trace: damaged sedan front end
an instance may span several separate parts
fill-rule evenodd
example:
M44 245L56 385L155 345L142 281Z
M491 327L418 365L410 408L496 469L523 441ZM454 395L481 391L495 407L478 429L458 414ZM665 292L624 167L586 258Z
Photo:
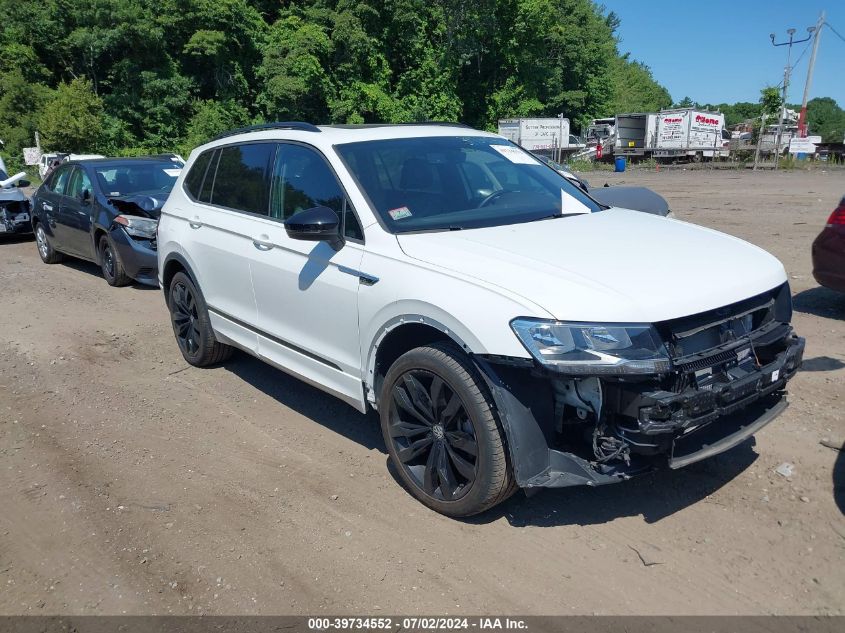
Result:
M614 483L662 467L679 468L737 446L786 409L785 387L801 365L805 342L789 326L792 308L788 283L771 291L715 310L681 318L650 324L570 323L532 318L516 319L510 325L533 359L478 355L475 360L493 395L510 443L511 457L518 485L525 488Z
M32 228L30 223L31 211L31 203L29 197L22 191L21 187L28 186L28 181L23 180L25 173L20 173L10 179L0 167L0 234L15 234L32 233Z

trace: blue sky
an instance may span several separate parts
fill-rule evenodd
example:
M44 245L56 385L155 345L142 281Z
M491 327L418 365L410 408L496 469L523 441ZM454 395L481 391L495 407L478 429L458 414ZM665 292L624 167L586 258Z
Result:
M821 11L825 9L828 21L845 38L845 0L707 0L703 2L686 0L596 0L600 4L620 16L620 53L631 52L631 57L648 65L659 82L667 87L676 102L687 96L700 103L715 103L759 100L759 90L766 85L779 85L786 65L787 47L773 47L768 34L776 32L777 42L788 41L787 28L796 28L795 39L807 37L806 27L814 25ZM809 98L830 96L845 108L845 42L825 26L822 34ZM811 49L808 49L794 69L787 97L790 103L801 103ZM793 63L811 41L792 46Z

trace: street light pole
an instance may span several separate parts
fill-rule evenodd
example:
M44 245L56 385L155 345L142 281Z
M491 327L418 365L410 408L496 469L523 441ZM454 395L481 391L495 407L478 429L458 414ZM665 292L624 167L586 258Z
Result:
M800 40L794 40L794 35L797 29L791 28L786 31L789 36L789 42L775 43L776 35L773 33L769 35L773 46L788 46L788 50L787 63L784 70L784 75L782 95L782 104L780 110L776 139L775 152L775 163L774 167L777 171L781 147L783 127L788 91L788 85L791 72L791 49L794 44L809 41L816 27L807 27L809 35L805 38Z
M799 129L799 135L802 139L807 137L807 123L806 118L807 104L809 93L811 86L814 67L818 50L822 27L825 22L825 13L823 10L815 27L813 47L811 57L809 62L802 102L798 125Z

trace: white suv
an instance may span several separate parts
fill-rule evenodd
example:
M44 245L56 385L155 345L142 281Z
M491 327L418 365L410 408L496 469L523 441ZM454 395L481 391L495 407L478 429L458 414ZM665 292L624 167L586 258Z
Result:
M425 504L447 515L464 516L484 511L521 488L610 484L662 466L677 468L735 446L779 414L786 406L784 387L800 366L804 343L790 328L791 298L783 266L771 255L738 239L686 223L622 209L603 207L552 169L500 136L456 125L315 126L303 123L276 123L232 132L194 150L163 210L158 231L159 274L179 346L187 362L200 367L223 361L237 347L346 401L361 412L377 408L387 449L405 485Z

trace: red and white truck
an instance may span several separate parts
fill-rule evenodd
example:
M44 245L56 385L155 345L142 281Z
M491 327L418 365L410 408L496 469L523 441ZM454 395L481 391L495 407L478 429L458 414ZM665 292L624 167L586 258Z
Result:
M730 132L725 129L725 118L723 114L697 110L690 108L663 110L657 114L653 143L647 144L652 150L652 155L657 159L674 158L689 158L693 159L727 157L729 152Z
M588 149L601 144L602 150L600 154L596 151L590 158L609 160L614 156L643 157L653 157L660 160L699 160L703 158L720 158L729 156L730 132L725 129L725 119L723 114L687 108L666 110L656 113L637 113L619 114L612 118L594 120L588 129L587 138Z

